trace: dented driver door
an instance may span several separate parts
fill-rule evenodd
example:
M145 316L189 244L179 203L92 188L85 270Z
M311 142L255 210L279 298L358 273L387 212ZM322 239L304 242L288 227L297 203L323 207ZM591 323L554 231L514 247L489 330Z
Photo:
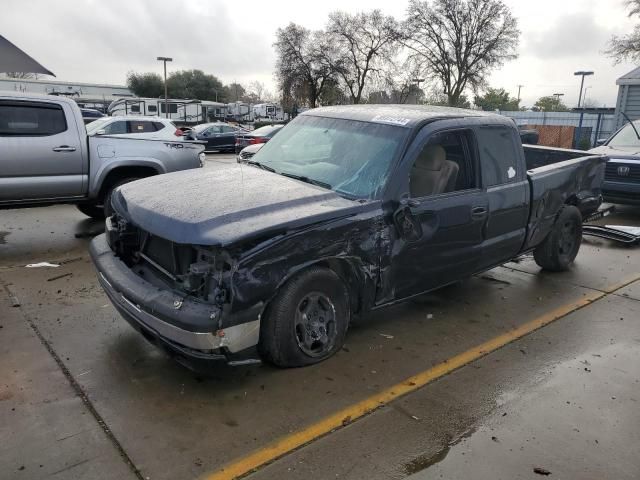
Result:
M420 132L405 159L399 175L409 181L400 191L400 206L395 213L393 221L399 237L390 263L393 273L394 299L398 300L442 286L475 273L480 268L489 215L489 201L487 192L480 187L480 178L475 143L475 136L469 128L453 128L431 132L427 127Z

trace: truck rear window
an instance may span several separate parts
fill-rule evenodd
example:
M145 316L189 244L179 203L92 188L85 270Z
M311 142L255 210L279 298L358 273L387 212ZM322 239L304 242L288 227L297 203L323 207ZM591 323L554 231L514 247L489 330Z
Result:
M32 102L0 102L0 136L45 136L58 134L67 130L67 125L64 112L60 106L55 104Z

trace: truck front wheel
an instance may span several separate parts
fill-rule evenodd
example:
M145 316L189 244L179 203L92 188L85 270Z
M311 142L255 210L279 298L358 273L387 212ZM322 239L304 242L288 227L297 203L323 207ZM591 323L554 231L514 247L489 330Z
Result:
M546 270L558 272L567 270L576 257L580 248L582 239L582 217L579 209L574 206L566 206L562 208L554 225L551 231L547 237L534 251L534 259L539 266Z
M105 217L104 209L102 207L95 204L78 204L77 206L78 210L89 217L96 219L104 219Z
M350 318L349 296L345 285L335 272L326 268L312 267L293 278L284 285L271 304L262 320L259 349L264 359L280 367L298 367L317 363L335 354L343 345Z

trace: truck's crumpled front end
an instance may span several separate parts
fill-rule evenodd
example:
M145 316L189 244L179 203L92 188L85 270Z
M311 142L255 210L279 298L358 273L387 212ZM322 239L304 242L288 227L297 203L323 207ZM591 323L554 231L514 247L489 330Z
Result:
M258 359L255 349L259 336L259 319L223 329L222 317L229 304L229 284L232 271L232 261L223 249L178 244L143 231L116 214L106 220L106 234L94 238L89 251L98 271L99 281L115 307L131 325L153 343L192 366L193 360L227 360L230 364Z

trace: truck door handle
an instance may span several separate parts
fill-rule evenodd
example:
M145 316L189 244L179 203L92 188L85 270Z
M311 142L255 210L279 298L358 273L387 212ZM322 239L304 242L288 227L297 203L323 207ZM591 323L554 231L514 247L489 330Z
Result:
M58 147L54 147L52 150L55 152L75 152L76 150L76 148L75 147L71 147L67 145L62 145Z
M406 206L413 208L420 206L420 201L419 201L415 199L406 198L402 198L400 202L401 205Z
M473 207L471 213L472 213L472 217L476 218L480 218L486 216L487 214L487 210L485 207L479 206L475 206L477 207Z

